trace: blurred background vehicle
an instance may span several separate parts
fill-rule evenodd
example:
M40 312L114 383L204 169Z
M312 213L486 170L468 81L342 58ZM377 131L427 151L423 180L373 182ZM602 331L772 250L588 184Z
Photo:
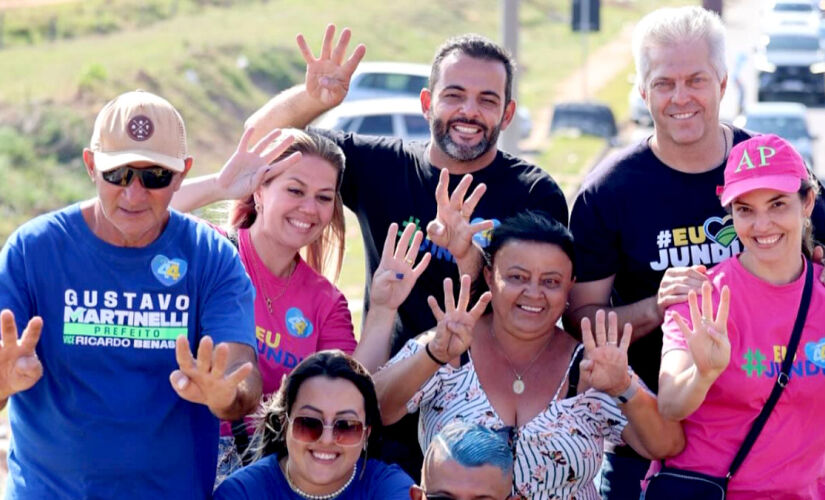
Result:
M789 141L804 159L810 168L814 168L813 157L813 142L815 138L810 132L807 120L807 107L800 103L788 102L772 102L768 103L754 103L748 106L746 112L734 121L735 125L755 132L775 134Z
M630 90L628 96L630 119L637 124L646 127L652 127L653 123L652 118L646 104L641 95L637 87L633 85Z
M345 102L367 99L408 96L418 98L421 89L427 87L430 74L430 66L426 64L395 62L361 62L353 75ZM528 137L532 129L532 122L529 110L525 107L519 105L516 112L519 123L519 130L522 138Z
M429 124L421 111L420 100L416 97L387 97L389 98L367 99L345 102L320 116L311 125L319 128L332 129L369 135L399 137L405 140L428 140L430 136Z
M617 140L618 129L614 115L610 107L604 103L596 102L584 102L568 101L558 103L554 106L551 124L551 133L555 133L572 130L582 134L591 135L606 138L612 143Z
M786 26L765 32L755 54L754 65L757 71L758 86L757 95L759 101L772 100L803 100L815 103L825 103L825 55L820 44L818 29L807 29Z

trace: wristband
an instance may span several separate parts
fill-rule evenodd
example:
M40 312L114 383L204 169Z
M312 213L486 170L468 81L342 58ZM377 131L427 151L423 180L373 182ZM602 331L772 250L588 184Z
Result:
M639 391L640 385L635 374L631 374L631 382L628 388L620 394L616 396L612 396L612 399L618 404L626 404Z
M429 343L428 341L425 345L425 350L430 359L434 362L440 366L443 366L447 364L447 362L444 362L438 359L431 351L429 347Z

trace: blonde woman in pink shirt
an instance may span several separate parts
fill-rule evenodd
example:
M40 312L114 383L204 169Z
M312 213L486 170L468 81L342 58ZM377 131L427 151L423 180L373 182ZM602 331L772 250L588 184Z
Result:
M802 158L788 143L775 135L756 136L733 147L725 168L725 185L720 190L722 205L729 208L736 234L746 251L710 269L700 298L691 291L688 303L670 307L665 317L662 361L659 382L658 406L664 417L682 421L687 443L682 453L664 461L665 469L651 479L645 498L696 498L693 487L705 488L702 498L754 499L825 499L825 436L820 427L825 415L825 321L825 287L815 281L824 268L810 262L812 248L810 216L819 184L810 177ZM745 439L776 385L778 400L755 439ZM788 353L797 314L802 326L798 348ZM800 309L807 278L813 281L807 313ZM786 356L790 363L789 378L779 374ZM737 454L745 458L738 468L732 465ZM747 441L753 443L749 451L742 445ZM663 466L654 462L653 472Z
M364 326L360 343L356 342L346 298L324 275L337 277L341 269L344 247L344 216L340 188L345 159L341 149L331 141L314 132L288 129L270 135L252 148L248 149L249 129L235 154L218 174L199 177L183 185L172 201L177 210L188 211L219 200L234 199L229 216L229 229L223 233L235 242L242 261L256 289L255 308L256 335L258 342L258 362L262 377L264 397L276 392L284 378L302 359L319 350L339 349L351 355L372 372L389 357L389 334L387 328L373 328L369 322ZM371 308L394 310L428 264L429 254L413 269L413 265L423 234L410 224L401 235L396 249L397 224L389 228L382 259L371 288ZM244 452L253 427L243 422L222 422L222 463L218 479L239 466L237 451ZM239 171L234 166L237 155L259 155L272 162Z

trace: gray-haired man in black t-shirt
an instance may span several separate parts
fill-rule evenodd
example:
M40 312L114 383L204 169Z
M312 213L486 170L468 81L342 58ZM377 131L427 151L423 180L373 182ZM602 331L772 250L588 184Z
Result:
M691 289L699 291L707 268L741 251L742 247L733 230L732 222L716 196L716 186L723 184L724 164L731 146L750 137L748 132L719 123L719 107L727 85L724 28L718 16L699 7L662 8L646 16L635 28L633 44L638 89L650 110L654 125L654 135L605 160L588 176L573 205L570 224L576 243L577 282L570 295L569 321L576 325L585 317L593 317L599 308L616 311L620 322L633 324L633 341L629 353L630 364L648 386L657 390L662 341L660 326L666 306L685 301ZM602 473L602 497L613 499L639 498L640 485L649 463L626 446L607 454ZM821 232L825 227L825 215L821 198L814 212L814 224Z

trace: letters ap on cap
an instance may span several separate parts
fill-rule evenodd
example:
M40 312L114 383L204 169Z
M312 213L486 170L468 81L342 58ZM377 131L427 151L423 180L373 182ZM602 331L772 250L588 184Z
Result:
M725 184L717 189L722 205L727 206L731 201L745 193L759 189L771 189L792 194L799 190L803 180L808 179L808 172L803 159L799 154L787 141L773 134L756 136L740 143L733 147L727 160L724 175Z

